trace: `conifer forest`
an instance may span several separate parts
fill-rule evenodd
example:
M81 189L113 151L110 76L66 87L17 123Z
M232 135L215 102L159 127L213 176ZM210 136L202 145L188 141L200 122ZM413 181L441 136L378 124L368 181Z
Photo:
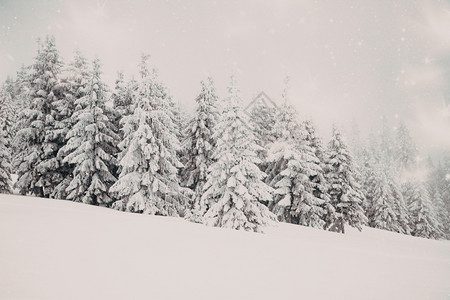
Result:
M75 51L72 57L61 57L56 38L49 36L39 41L33 61L2 82L0 89L0 192L72 201L133 213L177 217L207 225L262 233L267 224L282 222L342 233L348 225L363 231L364 226L430 239L450 239L450 151L432 158L421 152L405 123L399 118L395 127L388 126L385 118L368 134L360 132L356 123L352 128L329 127L330 138L324 138L316 128L314 117L305 120L300 117L291 97L289 77L281 95L270 95L277 105L269 105L264 101L242 98L238 80L230 75L226 94L217 94L214 78L207 76L192 89L197 91L194 111L187 111L176 102L155 69L157 63L145 55L135 62L137 73L129 77L119 72L113 86L105 84L101 59L88 60L80 51Z

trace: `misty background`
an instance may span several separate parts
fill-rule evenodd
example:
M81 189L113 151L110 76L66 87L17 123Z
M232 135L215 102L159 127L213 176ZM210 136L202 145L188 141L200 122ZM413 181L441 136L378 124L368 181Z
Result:
M90 59L99 57L103 65L104 79L113 89L117 71L124 71L127 80L136 73L141 53L150 53L152 65L159 70L162 81L167 85L174 100L190 110L200 89L200 81L211 75L215 81L219 97L225 97L230 74L235 74L243 100L247 103L262 89L275 101L279 101L284 87L284 77L290 76L289 98L303 117L312 118L324 137L328 137L333 122L347 130L354 119L364 133L380 128L382 116L386 116L391 127L395 127L401 119L407 124L422 153L438 154L450 147L450 1L298 1L293 0L269 1L125 1L118 0L76 1L48 0L37 1L17 0L0 0L0 82L15 74L22 64L28 65L32 63L37 51L36 40L49 34L55 36L57 46L66 62L71 60L74 50L78 49Z

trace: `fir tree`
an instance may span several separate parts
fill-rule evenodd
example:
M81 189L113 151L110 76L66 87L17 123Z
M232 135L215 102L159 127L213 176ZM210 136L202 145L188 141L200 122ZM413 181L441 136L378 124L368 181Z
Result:
M135 109L132 115L124 117L121 122L124 138L119 145L121 152L119 156L121 172L118 181L111 187L110 192L119 200L114 203L113 207L117 209L152 214L177 216L184 213L185 197L181 194L177 175L178 169L182 166L177 157L180 147L171 109L170 100L165 88L157 79L155 72L150 73L147 66L147 56L143 56L140 67L141 81L135 95Z
M88 83L91 79L91 74L87 60L79 51L75 51L75 55L71 63L62 70L61 78L57 87L61 96L59 99L53 102L53 106L55 111L55 131L58 135L63 145L66 145L69 139L68 134L69 130L73 128L78 121L74 115L75 110L76 100L86 96ZM70 164L65 155L67 153L63 150L64 146L58 150L57 156L60 162L59 172L64 178L54 189L51 196L54 198L67 199L67 188L73 179L74 164Z
M216 127L214 138L218 140L213 156L214 162L209 168L209 172L200 205L204 223L214 226L251 231L261 231L263 226L276 217L259 201L272 201L271 188L262 181L266 175L256 166L260 161L255 152L261 149L255 142L253 133L247 125L247 116L243 111L237 89L233 79L229 88L229 95L228 104L222 114Z
M211 77L210 77L208 84L201 82L201 91L196 100L197 106L195 115L190 121L187 127L186 134L186 138L183 144L184 152L184 167L181 173L182 185L188 187L194 191L193 200L190 208L194 210L194 220L200 212L200 200L202 193L204 184L206 181L208 169L213 162L213 151L216 145L216 141L213 135L218 118L217 103L217 98Z
M311 169L314 171L310 173L309 177L313 185L313 192L314 196L318 198L323 200L321 206L325 214L322 216L323 220L332 219L334 218L335 210L331 204L330 199L328 193L328 184L326 180L325 171L326 167L325 162L325 151L324 151L321 139L318 136L311 120L307 120L302 123L305 129L306 136L305 134L304 140L307 146L313 151L314 155L310 154L313 158L312 162L314 165ZM325 220L325 224L327 223Z
M306 124L299 124L297 120L298 118L294 108L290 105L284 95L285 100L277 119L278 120L274 127L274 133L279 137L277 141L271 145L269 149L268 162L270 167L269 180L269 185L275 189L274 203L271 210L279 217L277 218L281 221L319 228L324 228L323 214L327 211L323 208L327 199L322 192L325 191L322 165L315 152L321 149L311 147L317 142L311 124L307 123L308 130L303 126Z
M329 188L328 192L331 203L335 209L336 213L334 220L327 220L327 226L330 230L344 233L346 223L361 230L363 225L368 221L364 214L362 207L363 196L361 192L360 187L354 178L354 170L353 159L338 130L334 127L332 138L329 144L326 162L326 177Z
M256 142L262 149L257 153L259 158L262 160L259 166L261 170L265 170L267 167L267 161L266 163L267 156L268 146L275 141L274 130L275 121L276 117L276 108L270 107L269 108L268 104L259 99L259 101L254 102L250 109L247 113L249 114L249 124L253 131L255 136Z
M115 83L115 87L113 92L111 96L115 113L114 123L116 128L120 128L120 123L121 119L134 113L134 108L133 101L133 94L137 88L137 84L135 81L125 82L123 73L119 72ZM119 135L122 135L123 131L118 131Z
M97 58L93 64L93 71L91 77L91 81L86 85L85 95L75 101L76 109L74 116L76 123L73 127L67 134L68 142L60 151L65 154L64 162L74 165L73 178L66 189L68 193L67 199L88 204L107 206L113 201L109 195L109 188L117 179L111 174L112 166L116 164L115 157L115 145L118 137L113 131L111 122L105 114L107 88L101 80L100 62Z
M54 189L63 179L63 175L59 172L60 162L56 155L63 142L64 137L60 133L60 128L55 128L55 115L57 114L53 106L53 102L57 101L61 95L57 87L62 64L53 38L47 38L44 44L39 51L35 62L33 66L33 72L31 76L31 83L30 92L31 102L30 107L21 114L21 124L18 126L22 128L17 134L15 140L16 149L18 149L18 153L14 159L13 166L19 176L18 180L16 184L21 194L30 194L42 197L49 197L52 193Z
M386 177L383 171L377 165L371 174L372 176L368 179L371 181L370 185L372 190L369 197L370 204L368 213L369 225L374 228L382 229L397 232L401 231L398 225L396 213L393 208L394 204L394 198L392 194Z
M420 237L436 239L442 234L439 229L439 225L431 202L427 192L422 183L418 182L405 182L402 187L404 197L408 205L412 222L412 235Z
M9 147L12 140L14 136L14 125L18 116L18 111L17 107L14 102L14 96L12 86L12 82L8 79L0 88L0 130L2 130L5 147Z
M393 199L393 209L395 213L398 226L397 228L397 232L410 235L411 233L409 212L403 196L401 187L396 178L394 173L391 168L387 167L386 169L386 174L389 191Z
M394 153L394 158L395 156L396 163L400 170L404 171L405 170L410 170L415 166L416 162L416 158L419 153L406 125L402 121L397 129L396 140L396 145Z
M11 157L9 152L6 146L6 139L2 129L0 127L0 193L5 194L10 194L12 193L11 184L11 164L10 166Z

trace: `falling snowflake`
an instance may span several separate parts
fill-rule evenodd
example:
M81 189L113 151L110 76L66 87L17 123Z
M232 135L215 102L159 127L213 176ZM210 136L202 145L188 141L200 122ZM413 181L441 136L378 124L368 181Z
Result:
M446 181L450 181L450 174L446 174L445 179Z

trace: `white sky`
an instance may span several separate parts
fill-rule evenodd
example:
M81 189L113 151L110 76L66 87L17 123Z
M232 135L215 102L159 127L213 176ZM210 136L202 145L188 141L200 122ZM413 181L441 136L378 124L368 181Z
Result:
M334 121L346 127L354 117L363 129L377 126L382 115L386 115L394 127L396 119L403 119L412 130L421 148L428 151L450 147L450 116L445 116L442 109L445 101L450 102L450 1L322 1L301 0L145 1L99 0L64 1L60 0L0 0L0 81L15 73L22 63L31 64L36 54L36 38L51 34L55 36L57 45L65 61L69 61L74 50L78 47L90 60L97 55L103 63L106 81L112 86L118 70L123 70L128 77L136 72L141 52L151 54L151 62L160 72L161 78L169 88L175 100L184 106L191 107L200 88L199 82L210 75L215 79L220 97L225 96L230 74L235 74L244 99L248 101L261 89L274 99L280 99L285 76L290 76L290 97L303 116L311 117L323 133L329 132Z

